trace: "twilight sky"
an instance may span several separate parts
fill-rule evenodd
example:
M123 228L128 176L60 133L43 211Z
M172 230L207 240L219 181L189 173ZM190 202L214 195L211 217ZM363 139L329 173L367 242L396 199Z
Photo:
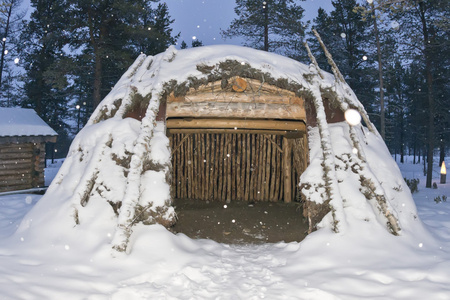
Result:
M236 16L234 12L235 0L165 0L169 7L169 12L171 16L175 21L173 25L174 33L182 32L178 43L184 40L190 47L193 37L202 41L204 45L223 44L241 44L239 39L228 40L223 40L220 34L221 29L226 29L231 23ZM328 10L331 8L331 0L307 0L299 3L305 10L305 20L311 20L317 16L317 11L320 6Z

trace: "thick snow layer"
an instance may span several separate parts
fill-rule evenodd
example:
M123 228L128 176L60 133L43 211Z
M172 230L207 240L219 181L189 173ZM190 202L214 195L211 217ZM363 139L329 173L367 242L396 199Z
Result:
M208 78L212 73L223 72L218 67L220 63L228 61L238 62L248 69L252 68L275 79L281 79L307 89L309 84L305 76L311 73L308 66L288 58L271 53L238 46L221 45L195 48L179 51L170 46L164 53L153 56L140 55L96 109L87 124L77 136L72 145L67 158L58 175L42 202L50 202L55 198L61 199L61 213L71 217L73 222L87 226L92 218L86 217L94 206L93 202L103 201L103 207L117 213L117 220L110 223L117 225L113 237L113 244L115 248L123 250L139 216L136 207L144 207L150 218L158 219L168 224L172 223L175 219L174 211L170 204L169 182L165 179L169 177L170 155L168 140L164 133L164 129L155 120L163 95L171 91L164 90L169 86L176 84L181 86L193 78L198 81ZM144 116L141 121L125 117L127 112L132 111L136 104L144 99L149 102ZM325 74L325 79L321 81L328 89L335 82L330 74ZM202 67L211 73L201 72ZM69 191L62 196L61 191ZM315 91L320 92L317 86Z
M385 225L387 221L380 210L375 200L367 201L361 190L360 176L375 178L380 181L379 191L386 196L387 204L391 212L399 219L401 234L411 234L411 230L422 230L411 194L403 179L402 175L380 136L369 131L365 127L359 126L355 127L360 143L360 150L353 148L349 134L349 125L345 122L328 125L335 166L335 174L338 184L338 190L342 198L344 216L340 218L340 222L345 222L345 226L339 228L357 227L366 223L375 222L387 229ZM301 177L301 182L307 182L316 187L304 192L309 193L310 199L318 203L322 203L321 193L325 193L322 165L323 157L318 128L309 128L310 164ZM331 228L329 224L334 221L330 216L326 216L319 226ZM363 151L367 162L363 165L357 157L357 151Z
M111 109L115 100L122 99L126 104L129 99L132 85L134 91L144 95L153 94L151 105L160 96L165 84L174 81L180 84L193 77L201 79L207 76L198 70L197 66L214 66L221 62L232 60L269 74L275 79L282 78L305 87L309 85L303 76L310 73L309 66L294 60L276 54L233 45L217 45L178 50L171 46L166 52L153 56L141 55L117 83L113 89L104 99L93 114L90 123L94 122L100 111L105 108ZM323 71L325 77L324 82L330 87L334 87L334 77Z
M450 184L438 184L438 189L426 189L421 164L412 164L409 157L406 163L400 166L404 177L420 179L419 192L414 195L418 213L424 224L424 229L399 236L393 236L373 222L360 222L358 226L350 226L345 234L339 235L326 230L321 230L310 235L302 242L232 246L218 243L208 240L193 240L182 234L174 235L159 225L135 227L132 252L128 255L112 255L109 247L103 243L111 238L111 228L99 216L95 227L80 230L67 223L56 213L61 202L56 198L45 206L40 205L39 196L27 195L1 196L0 201L0 277L1 299L126 299L130 300L147 299L269 299L347 300L366 299L450 299L450 287L447 282L450 275L450 203L433 201L437 196L450 195ZM54 226L40 225L36 228L44 234L28 232L22 227L13 234L23 217L24 223L32 224L38 215L55 219ZM389 160L388 164L379 167L386 171L386 180L390 180L389 173L398 173L398 167ZM440 182L437 171L434 175L434 181ZM26 214L34 204L34 213Z
M33 109L15 108L0 108L0 137L13 136L55 136L58 134L40 118Z

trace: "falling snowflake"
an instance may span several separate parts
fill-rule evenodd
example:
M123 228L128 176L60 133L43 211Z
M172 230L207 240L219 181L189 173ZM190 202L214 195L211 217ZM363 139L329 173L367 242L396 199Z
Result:
M395 20L391 22L390 25L392 29L397 30L399 29L400 25L397 21L395 21Z

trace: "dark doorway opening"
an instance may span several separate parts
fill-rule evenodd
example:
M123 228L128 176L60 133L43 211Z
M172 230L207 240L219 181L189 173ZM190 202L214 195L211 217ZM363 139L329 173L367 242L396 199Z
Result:
M302 211L300 203L296 202L289 203L277 202L259 202L251 203L243 201L236 201L228 203L214 202L207 203L206 201L181 199L175 199L174 204L178 219L177 223L170 229L175 233L182 233L194 239L210 239L221 243L232 244L251 244L285 242L302 241L306 235L308 227L302 215Z
M304 134L291 135L262 132L242 132L229 130L212 132L204 131L173 132L169 135L172 152L172 194L178 219L172 231L176 233L183 233L192 238L205 238L230 244L265 243L301 241L306 235L307 225L302 214L302 207L298 187L299 177L306 167L307 148Z

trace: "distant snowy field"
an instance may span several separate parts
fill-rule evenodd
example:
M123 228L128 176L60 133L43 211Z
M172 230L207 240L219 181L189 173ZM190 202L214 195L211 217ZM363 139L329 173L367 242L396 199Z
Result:
M34 221L23 216L40 200L40 195L9 195L0 197L0 299L128 299L315 299L319 300L342 299L450 299L450 183L439 185L439 169L436 165L434 180L437 184L438 189L425 189L425 179L421 165L413 165L408 157L406 163L399 166L405 178L420 178L419 192L413 194L420 217L429 233L420 231L413 237L395 237L375 227L353 228L342 235L322 230L312 234L300 243L283 243L242 246L230 246L207 240L192 240L181 234L175 236L159 225L138 228L140 238L134 242L133 251L129 256L115 254L106 246L92 249L90 239L105 239L109 237L92 235L75 237L70 244L62 238L50 244L37 238L30 241L14 233L23 219L27 222ZM59 163L46 171L47 180L54 176ZM445 195L449 198L447 202L435 203L434 198ZM58 224L53 228L47 230L59 231Z

